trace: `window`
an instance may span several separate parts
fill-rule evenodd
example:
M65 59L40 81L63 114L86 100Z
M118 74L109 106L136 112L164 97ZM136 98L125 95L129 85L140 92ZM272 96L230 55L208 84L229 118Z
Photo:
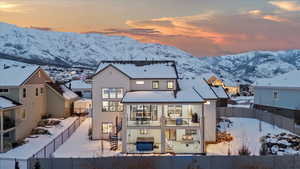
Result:
M176 129L167 129L166 132L166 136L167 140L177 141L176 140Z
M10 90L7 89L0 89L0 93L6 93Z
M26 112L24 108L21 112L21 119L24 120L26 119Z
M170 118L174 118L181 117L182 115L182 106L180 105L168 105L168 115Z
M174 82L172 81L168 81L167 84L167 88L169 89L173 89L174 87Z
M38 88L36 88L35 93L35 94L37 97L39 92Z
M158 119L158 105L132 105L131 107L130 116L130 120L133 121L140 120L142 119L144 121L157 121Z
M23 88L23 98L27 97L26 96L26 88Z
M208 105L210 104L210 101L206 101L205 104Z
M123 104L119 102L113 101L103 101L102 104L102 112L122 112L123 110Z
M152 88L154 89L158 89L159 87L159 81L153 81L152 84Z
M277 100L279 98L279 94L278 91L273 91L273 99Z
M104 134L108 134L112 132L112 130L113 124L109 122L105 122L103 123L102 124L102 133Z
M186 129L185 131L185 135L196 135L197 134L197 130L195 129Z
M103 88L102 91L102 98L107 99L122 98L123 96L123 89L119 88Z
M144 83L144 81L136 81L136 84L139 85L143 85Z
M146 129L140 129L140 134L144 135L148 134L148 130Z
M44 88L40 88L40 94L42 95L44 92Z

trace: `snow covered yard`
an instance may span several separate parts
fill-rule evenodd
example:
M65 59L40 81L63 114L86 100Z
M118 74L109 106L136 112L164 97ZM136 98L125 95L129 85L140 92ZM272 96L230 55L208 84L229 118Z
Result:
M110 156L116 156L120 154L121 145L120 147L119 145L119 150L115 151L111 151L110 148L110 143L107 141L94 140L90 140L88 135L88 131L91 126L91 118L87 118L75 132L63 145L54 152L53 157L60 158L76 157L83 158L93 157ZM102 145L103 147L103 152L102 149Z
M32 135L29 137L25 139L26 143L9 151L5 153L0 153L0 161L2 157L3 158L22 159L26 160L30 158L36 153L42 149L43 147L47 145L52 141L70 126L72 125L72 123L79 117L70 117L60 121L62 122L57 125L44 127L39 127L37 128L42 128L47 130L52 134L48 135L47 134L43 135Z
M231 134L234 139L230 142L223 142L216 144L209 144L207 147L207 155L228 155L228 151L232 155L238 155L238 150L244 145L248 147L252 155L259 155L262 145L262 140L265 140L272 152L272 154L276 154L280 155L287 154L295 154L295 153L299 154L300 152L299 150L295 150L296 146L292 148L287 146L291 146L290 140L296 141L300 141L300 137L286 130L277 127L267 123L255 119L245 118L226 118L233 123L224 122L220 122L219 125L220 131L225 131ZM281 143L283 144L278 144L278 142Z

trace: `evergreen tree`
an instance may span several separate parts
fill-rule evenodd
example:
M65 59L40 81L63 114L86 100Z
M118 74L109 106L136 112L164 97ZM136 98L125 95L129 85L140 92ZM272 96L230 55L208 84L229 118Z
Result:
M42 169L40 165L40 164L39 160L37 160L34 166L34 169Z
M19 164L19 163L15 158L15 169L20 169Z

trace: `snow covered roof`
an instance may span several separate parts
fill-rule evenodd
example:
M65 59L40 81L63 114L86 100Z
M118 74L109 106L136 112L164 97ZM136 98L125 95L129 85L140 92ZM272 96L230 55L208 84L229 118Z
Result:
M0 97L0 109L4 109L13 107L17 106L21 105L5 97L1 96Z
M39 67L40 66L21 66L23 67L15 66L8 67L2 66L4 67L0 67L0 86L19 86L33 74Z
M214 92L204 79L198 78L200 79L195 80L197 81L196 84L198 84L194 86L194 88L199 94L200 95L205 99L216 99L218 98Z
M60 85L61 89L62 89L63 93L62 92L63 97L69 100L75 99L78 98L78 95L64 85Z
M174 61L102 61L99 66L96 72L96 74L100 72L110 65L114 67L125 74L131 78L177 78L177 72L176 68L175 63Z
M89 84L85 82L82 80L74 80L72 81L66 85L71 85L71 89L91 89L91 84Z
M272 78L264 79L260 79L256 81L255 86L272 87L283 87L296 88L300 88L300 70L295 70L297 71L292 71L285 74L280 75Z
M217 96L219 98L226 99L230 97L226 94L226 93L223 87L219 86L213 86L211 87L214 92Z
M204 100L203 99L193 87L192 83L190 83L185 80L178 80L179 85L181 90L177 91L137 91L127 92L122 101L122 102L127 103L185 103L204 102Z

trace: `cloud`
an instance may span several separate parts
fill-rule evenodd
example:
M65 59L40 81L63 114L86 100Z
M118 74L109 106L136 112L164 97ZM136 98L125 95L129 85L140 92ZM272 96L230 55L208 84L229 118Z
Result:
M288 22L289 20L285 18L278 16L274 14L265 14L263 11L259 10L251 10L247 12L249 13L248 14L259 18L275 22Z
M269 3L281 9L288 11L300 11L300 6L299 2L295 1L270 1Z
M6 2L2 1L4 2L0 2L0 12L16 13L23 13L27 10L23 8L22 7L20 4Z

